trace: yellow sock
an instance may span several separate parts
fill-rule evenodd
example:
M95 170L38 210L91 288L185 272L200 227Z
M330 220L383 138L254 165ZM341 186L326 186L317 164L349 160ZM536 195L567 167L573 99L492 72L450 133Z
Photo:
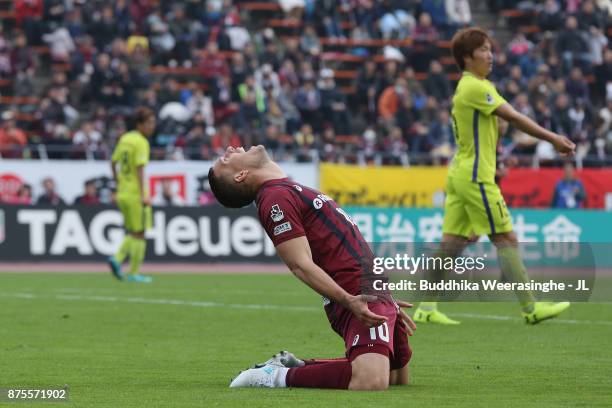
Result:
M524 265L517 247L511 246L498 248L498 255L500 267L504 276L512 282L523 282L525 283L529 281ZM533 305L536 299L532 291L527 292L522 291L517 293L521 305L524 312L531 312L533 309Z
M130 249L130 274L137 274L143 261L145 256L146 246L146 240L137 238L132 238L132 243Z
M132 241L132 239L131 235L127 234L124 238L124 239L118 251L114 256L114 257L118 262L120 264L124 261L130 252L131 245Z

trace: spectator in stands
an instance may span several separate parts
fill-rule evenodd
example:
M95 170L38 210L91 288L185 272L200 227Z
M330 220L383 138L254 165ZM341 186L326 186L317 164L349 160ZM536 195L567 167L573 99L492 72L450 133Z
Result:
M398 110L401 98L408 93L405 79L401 78L398 78L393 86L389 86L382 92L378 101L378 113L380 118L385 126L390 127L395 124L395 116Z
M569 103L570 103L568 95L564 93L557 95L555 100L555 104L552 117L553 117L552 126L551 130L558 134L570 136L572 129L572 125L571 120L569 116Z
M36 66L36 61L32 50L27 41L26 36L22 33L17 33L14 38L11 53L11 70L14 76L22 73L32 77L33 77Z
M421 0L421 16L425 14L427 15L429 20L434 24L432 25L438 28L444 32L448 27L448 20L446 10L446 4L445 0ZM419 24L422 25L421 18L419 19Z
M321 70L319 87L321 98L321 104L323 119L326 122L331 122L336 134L343 135L348 135L352 134L351 123L351 119L348 112L346 99L343 93L337 89L334 79L334 71L328 68Z
M607 48L604 53L604 59L602 64L595 67L594 69L595 83L594 90L595 90L594 94L597 103L602 103L606 101L606 96L607 90L612 82L612 49Z
M340 155L340 150L337 142L335 133L332 126L328 126L323 130L321 142L319 150L319 156L320 160L327 162L338 162Z
M472 20L470 5L468 0L445 0L445 10L448 24L452 32L460 28L462 28L471 24Z
M192 116L197 112L201 113L205 120L207 125L214 126L214 115L212 101L209 97L205 95L203 90L201 88L197 88L189 98L186 103L186 105Z
M543 100L548 100L551 96L552 91L554 83L550 75L550 70L547 64L541 64L537 69L537 74L532 77L529 81L527 87L529 94L529 99L534 101Z
M101 12L95 13L91 16L93 21L90 25L90 30L89 34L93 37L96 48L101 51L116 37L125 33L118 33L118 28L115 19L115 13L113 8L111 5L107 5L102 8Z
M158 195L155 196L152 201L153 205L164 206L181 206L185 205L185 201L176 191L176 184L170 179L161 179L161 188Z
M589 89L588 84L585 79L581 69L577 67L573 67L571 71L569 78L567 78L565 87L567 92L573 101L574 100L581 99L585 100L589 98Z
M604 52L609 42L607 37L604 33L604 31L598 28L591 27L589 31L588 39L590 54L590 60L592 65L597 66L601 65L604 61L603 58Z
M546 0L543 6L539 12L537 18L537 23L541 30L546 31L556 31L563 26L563 17L561 9L558 0Z
M172 51L172 58L182 65L188 62L187 66L191 66L191 51L194 40L194 33L192 29L192 24L185 14L185 6L181 3L177 3L172 6L172 11L169 16L168 23L169 27L169 31L176 42Z
M10 54L9 43L4 35L3 26L0 21L0 78L6 78L11 76L12 74L11 59Z
M437 120L432 122L429 127L427 144L434 158L451 158L454 152L455 140L450 114L448 109L439 109Z
M580 208L584 206L587 195L583 183L576 177L574 167L571 162L567 162L564 166L564 178L558 181L555 187L552 202L552 207L555 208L567 209Z
M265 121L265 126L273 125L277 127L282 134L286 134L286 121L279 103L278 99L274 97L272 88L269 87L265 90L266 94L265 102L266 106Z
M55 189L55 183L53 179L47 176L42 182L43 189L44 191L42 195L37 199L37 204L52 205L65 205L64 201L57 193Z
M100 200L98 195L98 191L95 180L87 180L84 184L84 193L76 198L73 205L96 205L100 204Z
M202 53L198 66L202 77L208 84L212 84L216 78L224 76L229 76L230 72L227 62L223 56L219 52L217 44L212 41L207 44L205 52Z
M365 116L369 123L376 120L376 116L377 102L376 98L380 84L380 75L377 69L377 65L375 61L368 59L360 70L355 82L357 103L361 111Z
M415 50L412 57L413 65L417 72L423 72L427 70L431 61L437 57L437 45L436 43L439 38L438 31L432 22L432 19L427 12L423 12L419 17L419 21L413 33L413 39L415 43Z
M451 86L443 67L441 63L437 60L433 60L430 64L429 74L424 83L425 89L428 95L435 97L440 102L445 102L451 97Z
M401 127L395 126L391 128L388 136L383 139L383 146L387 156L382 160L386 163L384 164L395 165L408 165L408 155L407 157L408 145L403 136Z
M566 18L565 29L559 33L557 37L556 48L557 53L562 56L564 64L564 68L566 72L570 71L576 61L583 67L589 65L589 47L585 37L586 36L585 32L579 29L577 20L575 16L570 16Z
M382 39L398 39L402 40L410 37L416 25L416 21L413 15L400 8L394 10L390 10L381 17L379 21L379 28L382 34Z
M582 2L580 11L577 16L577 18L580 29L586 32L590 31L592 27L599 30L605 29L605 21L604 14L595 4L593 0L587 0Z
M278 0L279 4L286 16L288 18L296 20L301 20L304 9L306 5L305 0Z
M2 115L2 124L0 128L0 157L9 158L16 158L22 156L22 149L27 145L27 137L24 131L16 126L15 113L11 111L5 111Z
M301 120L300 113L293 101L294 100L293 96L294 92L292 91L291 86L287 83L282 88L280 93L274 98L283 115L285 123L285 132L291 134L295 133L299 128L301 124Z
M102 143L102 134L95 129L93 122L89 121L82 122L81 128L74 134L72 141L74 145L84 152L92 157L97 157Z
M517 95L512 104L516 111L530 118L535 119L535 113L533 108L526 93L522 92Z
M231 79L232 83L237 84L243 84L246 78L251 72L251 71L246 62L245 58L243 54L239 52L232 54L231 66L230 67L231 75Z
M598 113L598 125L596 131L596 136L606 141L607 144L612 145L612 99L608 99L606 106L602 107Z
M34 44L39 44L42 29L41 24L44 8L43 0L15 0L14 5L16 16L15 22L18 27L22 28L25 32L29 43Z
M571 139L577 143L579 142L584 145L581 149L587 149L590 147L587 143L592 137L591 130L592 132L592 116L589 110L585 108L585 101L579 97L574 102L568 112L568 116L571 122L571 134L568 135ZM580 144L577 148L577 153L586 153L586 151L581 150Z
M281 88L279 77L277 73L273 69L273 65L266 63L261 66L261 68L255 71L254 76L259 89L266 89L271 88L273 95L279 95Z
M320 130L319 115L319 110L321 106L321 96L319 90L314 85L314 78L306 78L301 86L298 90L295 96L295 104L299 111L303 122L311 125L316 131Z
M303 52L312 56L318 56L321 51L321 47L320 42L313 25L308 24L305 27L300 39L300 47Z
M15 195L0 197L0 202L16 205L32 205L32 187L26 183L22 183L19 187Z
M311 153L316 147L317 140L313 130L312 126L308 124L303 124L300 129L295 135L294 137L296 152L296 160L299 162L310 162L313 160L312 153Z
M214 135L215 131L213 127L205 128L205 125L197 124L190 129L186 136L186 142L185 146L188 158L192 160L201 160L212 156L211 148L207 128Z
M221 124L216 133L211 140L211 146L213 150L215 155L219 155L223 153L229 146L237 148L243 145L242 141L240 139L237 134L232 128L228 122Z

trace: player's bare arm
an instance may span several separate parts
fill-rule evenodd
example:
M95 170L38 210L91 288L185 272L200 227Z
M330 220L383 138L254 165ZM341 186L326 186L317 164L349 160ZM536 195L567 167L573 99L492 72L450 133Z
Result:
M518 112L509 104L505 103L494 111L495 114L505 120L518 129L534 137L551 143L560 154L565 155L573 155L575 152L575 144L566 137L561 135L556 134L542 127L528 117Z
M364 295L353 296L349 294L337 284L334 280L312 261L310 247L306 238L302 236L284 242L277 246L277 252L279 256L285 263L295 276L321 295L343 306L352 312L363 323L369 327L377 326L387 321L387 318L373 313L368 309L367 302L372 302L377 300L376 296Z

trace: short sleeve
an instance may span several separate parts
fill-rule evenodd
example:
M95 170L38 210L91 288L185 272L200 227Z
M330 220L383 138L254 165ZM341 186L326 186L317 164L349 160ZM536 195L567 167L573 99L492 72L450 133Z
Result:
M265 192L264 196L258 204L258 216L263 227L275 246L294 238L306 235L302 221L300 204L293 192L283 188L273 188Z
M488 82L482 81L472 81L466 90L464 96L467 105L479 111L484 115L489 116L499 107L507 102L497 91L494 85Z
M135 165L138 166L142 166L146 165L149 161L149 145L147 141L143 140L138 144L138 148L135 153L136 157L135 158Z

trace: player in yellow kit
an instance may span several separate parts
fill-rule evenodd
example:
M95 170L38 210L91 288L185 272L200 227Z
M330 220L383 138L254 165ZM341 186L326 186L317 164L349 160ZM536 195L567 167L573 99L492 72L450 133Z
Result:
M490 37L483 29L473 27L458 31L452 40L452 52L456 62L463 73L453 98L452 114L457 147L457 151L449 169L446 187L446 196L441 251L444 256L458 256L466 246L472 233L479 235L487 234L497 248L501 268L504 275L517 282L528 281L518 249L518 243L505 202L495 181L496 159L496 148L498 140L498 116L516 128L539 139L550 142L561 155L572 155L576 146L567 138L544 129L528 117L517 112L497 91L494 85L486 79L492 69L493 59ZM537 302L530 292L519 297L523 316L527 323L534 324L557 315L570 306L568 302L555 303ZM437 309L437 302L422 302L415 312L414 321L423 323L458 324ZM440 276L441 271L433 271Z
M116 199L117 205L123 216L126 233L124 240L118 252L107 260L114 276L120 280L125 279L120 266L126 258L130 258L130 267L129 274L125 277L126 281L147 283L152 281L151 277L139 274L139 269L144 259L146 248L145 231L152 226L151 204L145 183L145 168L149 160L150 148L148 138L153 134L156 124L155 113L147 108L138 108L134 114L135 129L124 134L120 137L112 156L111 163L113 177L117 184L117 192Z

